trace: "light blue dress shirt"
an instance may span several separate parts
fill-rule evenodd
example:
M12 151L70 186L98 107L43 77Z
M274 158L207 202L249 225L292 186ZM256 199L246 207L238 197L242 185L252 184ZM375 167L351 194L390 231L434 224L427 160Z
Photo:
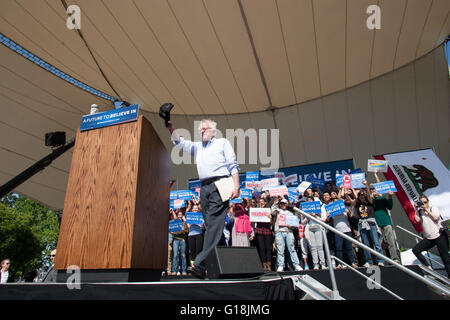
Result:
M236 156L230 142L224 138L218 138L213 137L208 143L200 142L194 142L180 138L178 143L174 141L175 145L184 151L194 155L195 160L200 181L201 180L221 176L227 176L239 173L239 168L236 160Z

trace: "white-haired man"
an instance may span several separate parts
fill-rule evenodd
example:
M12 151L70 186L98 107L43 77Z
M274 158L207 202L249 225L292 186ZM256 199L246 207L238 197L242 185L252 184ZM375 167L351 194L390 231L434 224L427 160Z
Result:
M174 144L185 151L194 155L196 160L198 174L201 181L200 199L206 227L204 238L203 249L197 256L194 262L194 267L188 267L187 272L201 279L205 278L205 269L204 262L208 255L220 241L223 232L227 210L229 205L229 201L223 201L214 182L224 177L232 176L234 187L231 196L231 200L239 196L240 183L239 185L239 169L234 151L228 140L223 138L216 139L216 124L213 120L202 119L199 129L202 137L202 142L194 142L186 140L179 136L174 128L172 121L168 121L167 127L171 133Z

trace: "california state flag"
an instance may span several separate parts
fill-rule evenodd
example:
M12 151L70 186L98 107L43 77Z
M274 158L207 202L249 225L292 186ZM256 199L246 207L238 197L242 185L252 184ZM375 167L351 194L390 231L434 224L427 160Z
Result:
M450 173L433 151L432 149L426 149L414 151L388 154L375 156L375 159L388 161L388 171L384 174L387 180L393 180L398 191L396 194L402 206L415 228L417 232L422 232L422 228L421 224L414 221L414 202L418 200L420 195L424 194L429 198L431 206L438 208L444 221L450 219Z

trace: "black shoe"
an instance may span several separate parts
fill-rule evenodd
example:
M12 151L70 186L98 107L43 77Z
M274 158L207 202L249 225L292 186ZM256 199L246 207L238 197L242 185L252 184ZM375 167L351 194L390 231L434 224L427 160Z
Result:
M187 273L191 274L195 277L199 279L205 279L206 275L206 274L205 270L199 267L195 266L193 267L189 266L187 269Z

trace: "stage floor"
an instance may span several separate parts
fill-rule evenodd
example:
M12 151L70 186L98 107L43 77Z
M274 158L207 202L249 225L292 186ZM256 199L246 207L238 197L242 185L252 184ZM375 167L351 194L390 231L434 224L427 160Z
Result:
M157 282L121 283L82 283L77 287L70 289L66 283L16 283L0 285L0 300L235 300L296 300L302 296L302 292L295 289L293 282L290 278L282 278L287 276L307 274L327 287L332 289L329 270L309 270L309 271L273 273L266 274L258 278L249 279L205 280L198 280L189 276L180 277L174 276L164 277ZM404 299L409 300L421 300L440 299L440 297L433 293L426 285L393 267L381 267L380 279L381 284ZM342 297L348 300L390 300L395 298L381 289L368 289L367 280L357 275L349 269L336 269L335 276L339 292ZM408 266L414 271L423 274L417 266ZM360 271L370 277L365 268L359 268Z

